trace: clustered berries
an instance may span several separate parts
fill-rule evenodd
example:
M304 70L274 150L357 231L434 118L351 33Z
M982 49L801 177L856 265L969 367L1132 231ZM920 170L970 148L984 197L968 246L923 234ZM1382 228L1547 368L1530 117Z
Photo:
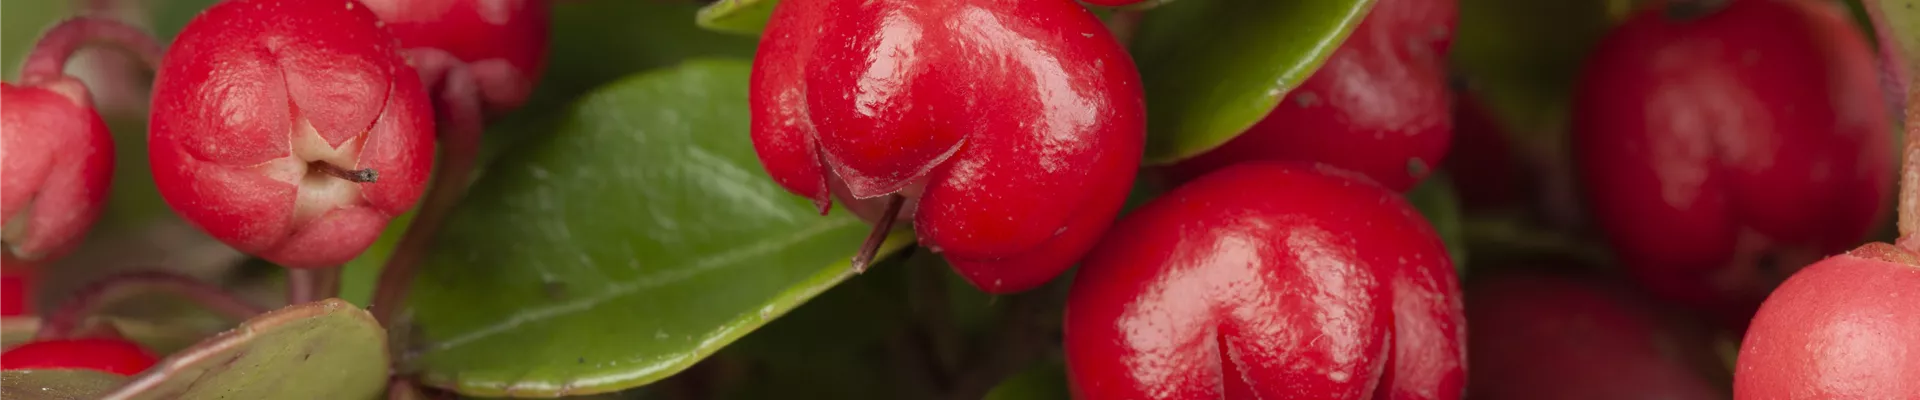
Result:
M1486 107L1451 84L1446 61L1460 13L1457 1L1378 0L1317 71L1258 122L1221 146L1162 168L1143 168L1149 101L1124 39L1081 3L1141 13L1140 0L784 0L773 6L749 81L750 139L769 179L828 213L835 203L875 226L850 266L862 272L898 220L976 289L998 295L1033 290L1079 266L1068 288L1061 333L1070 389L1083 399L1325 398L1360 399L1723 398L1920 398L1920 240L1860 244L1887 215L1894 179L1892 115L1882 85L1907 80L1903 73L1883 79L1868 40L1835 4L1805 0L1656 1L1637 6L1594 47L1572 91L1571 156L1589 221L1624 276L1508 269L1479 273L1465 285L1436 228L1402 195L1447 164L1475 210L1509 208L1541 173L1514 170L1505 132ZM484 120L525 106L546 70L550 3L542 0L228 0L199 13L165 48L129 25L90 17L71 19L49 31L29 56L19 81L0 85L0 318L32 318L39 268L73 252L102 211L114 167L115 146L85 84L61 71L81 44L108 41L139 55L156 69L145 150L161 197L185 220L235 249L291 269L290 303L328 284L314 277L360 256L401 213L419 211L381 278L398 280L375 297L379 322L390 323L415 263L468 182ZM59 325L0 353L0 370L89 370L130 377L151 369L164 357L108 328L72 332ZM1176 187L1123 216L1122 206L1142 174L1168 174ZM1514 263L1557 268L1597 261L1547 258ZM1740 349L1730 371L1711 348ZM222 311L243 316L259 312L236 301ZM72 325L84 315L45 318Z

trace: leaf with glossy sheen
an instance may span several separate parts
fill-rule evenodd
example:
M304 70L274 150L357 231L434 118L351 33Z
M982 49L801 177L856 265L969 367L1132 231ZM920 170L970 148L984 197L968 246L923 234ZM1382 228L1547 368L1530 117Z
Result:
M822 217L807 199L786 192L765 175L748 136L747 61L702 60L617 81L584 98L554 131L527 141L494 164L455 211L413 289L415 359L410 362L427 384L477 396L547 396L600 393L647 384L678 372L852 275L847 263L870 227L841 209ZM908 243L904 229L883 251L891 251Z
M701 9L695 18L700 27L710 30L721 32L757 36L762 32L779 0L718 0Z
M114 374L91 370L79 369L51 369L49 370L13 370L0 372L0 399L13 400L89 400L98 398L102 394L121 385L127 378Z
M1167 164L1200 154L1229 141L1269 113L1290 90L1305 81L1351 32L1372 5L1373 0L1204 0L1172 2L1145 13L1133 37L1132 56L1140 71L1147 97L1149 138L1146 161L1151 164Z
M110 400L183 399L267 399L295 397L350 400L376 398L384 395L388 374L386 333L367 312L339 299L329 299L318 302L295 305L262 314L231 330L203 341L192 348L173 354L118 389L101 398Z

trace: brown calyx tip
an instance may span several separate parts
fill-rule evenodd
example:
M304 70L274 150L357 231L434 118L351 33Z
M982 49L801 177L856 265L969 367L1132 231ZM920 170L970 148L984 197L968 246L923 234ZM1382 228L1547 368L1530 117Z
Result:
M864 273L868 268L876 255L879 248L884 242L894 223L897 216L905 201L905 197L898 194L888 195L888 201L885 211L874 225L872 230L849 264L855 273Z
M351 170L323 161L317 161L312 163L312 167L334 177L345 180L358 183L373 183L377 181L379 175L377 170L370 168Z

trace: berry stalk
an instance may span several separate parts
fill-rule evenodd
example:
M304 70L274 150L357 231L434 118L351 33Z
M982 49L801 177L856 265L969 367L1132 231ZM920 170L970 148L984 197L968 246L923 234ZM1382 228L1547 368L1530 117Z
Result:
M441 149L439 171L421 204L412 223L382 270L370 310L382 326L391 326L421 262L448 215L464 194L479 151L479 139L484 127L482 100L477 80L461 61L446 52L433 49L413 49L410 55L424 82L437 89L438 97L436 104Z
M266 308L251 303L227 292L222 287L170 272L151 270L122 274L93 283L79 290L57 309L46 315L44 322L35 336L36 340L47 340L67 337L90 316L105 306L140 294L151 293L167 293L193 301L210 310L238 321L245 320L265 312Z
M164 47L152 36L138 28L115 20L99 17L82 16L65 20L46 32L28 55L21 71L22 82L30 85L58 78L64 75L63 71L68 61L76 51L88 44L99 43L109 44L123 49L137 56L150 68L156 68L159 64Z

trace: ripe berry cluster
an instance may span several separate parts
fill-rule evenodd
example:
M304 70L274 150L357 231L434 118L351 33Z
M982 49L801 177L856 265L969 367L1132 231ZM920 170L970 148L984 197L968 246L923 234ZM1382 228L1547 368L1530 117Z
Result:
M1909 188L1895 196L1894 121L1870 42L1836 5L1818 0L1676 0L1639 3L1591 49L1573 87L1567 175L1584 216L1552 228L1592 236L1604 247L1602 260L1526 259L1525 265L1616 264L1618 274L1488 270L1463 283L1447 242L1405 195L1447 167L1475 212L1527 204L1523 194L1556 175L1524 170L1491 112L1454 82L1448 59L1461 14L1456 0L1375 0L1313 74L1231 140L1170 165L1142 165L1150 142L1146 120L1153 98L1126 44L1127 29L1101 21L1089 6L1148 13L1138 0L780 0L765 24L748 85L749 139L769 179L827 213L836 205L874 225L850 266L864 272L897 222L977 290L998 295L1030 291L1071 274L1059 335L1073 395L1086 399L1319 398L1333 399L1786 398L1920 398L1920 240L1863 244L1899 196L1903 235L1920 235L1920 162L1908 159ZM117 151L86 85L63 70L78 47L103 41L135 53L155 70L145 148L161 198L188 223L239 251L288 269L290 304L332 297L339 266L363 254L398 215L417 213L382 271L372 308L380 323L393 323L414 268L469 183L485 122L526 104L546 66L550 3L542 0L228 0L205 9L164 46L133 26L98 17L76 17L48 31L27 59L19 81L0 84L0 262L0 315L46 314L34 340L0 352L0 369L84 369L130 377L171 359L82 315L116 282L159 283L241 318L257 312L207 284L161 276L134 277L93 288L51 312L32 301L43 266L73 253L105 205ZM1123 213L1137 182L1162 179L1175 188ZM1920 138L1909 132L1909 157L1920 156Z
M234 0L216 4L192 19L164 49L149 35L123 23L100 17L77 17L47 32L23 68L21 84L5 83L4 89L4 197L0 209L5 225L4 308L8 317L36 312L31 297L39 267L70 252L102 210L113 168L114 145L82 82L62 73L68 58L82 45L97 42L116 44L144 58L155 71L146 144L153 176L163 200L188 222L238 250L304 274L317 270L337 274L337 267L365 251L393 218L426 202L407 241L416 248L465 188L484 118L514 109L526 101L544 67L548 4L540 0ZM106 334L71 333L43 327L40 339L6 351L5 369L80 368L131 376L154 364L154 355L108 329ZM294 302L317 300L324 286L289 288ZM439 142L439 171L429 188Z

